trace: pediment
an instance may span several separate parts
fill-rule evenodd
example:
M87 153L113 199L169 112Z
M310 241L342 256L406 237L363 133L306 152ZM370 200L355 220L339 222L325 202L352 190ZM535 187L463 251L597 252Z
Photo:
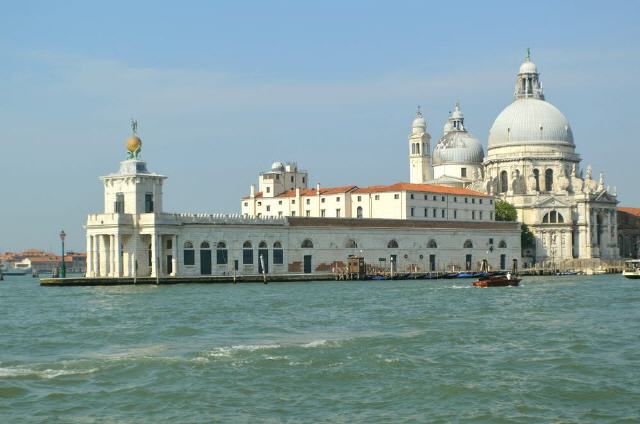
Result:
M534 203L534 206L540 208L558 208L571 207L571 205L565 201L558 198L554 196L545 196L547 197L542 197Z
M611 196L606 190L603 190L596 194L596 195L594 200L598 202L608 202L617 203L617 199L616 198Z

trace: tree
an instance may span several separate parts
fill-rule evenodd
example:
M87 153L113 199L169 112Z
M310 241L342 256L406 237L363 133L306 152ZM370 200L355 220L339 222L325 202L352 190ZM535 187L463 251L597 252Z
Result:
M495 203L495 217L496 221L512 221L512 222L517 220L517 212L514 206L507 202L502 200L497 200Z
M531 248L535 247L535 238L533 234L526 224L521 224L521 248L524 249Z

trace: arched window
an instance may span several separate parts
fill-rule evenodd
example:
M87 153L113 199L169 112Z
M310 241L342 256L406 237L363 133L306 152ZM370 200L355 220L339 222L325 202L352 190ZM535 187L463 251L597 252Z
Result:
M217 243L216 250L216 255L217 261L216 261L218 265L224 265L228 263L228 251L226 246L226 242L221 241Z
M195 253L193 243L190 241L186 241L184 244L183 259L184 265L195 265Z
M416 154L420 154L420 144L418 143L416 143Z
M543 217L542 223L564 223L564 217L558 212L554 210L545 214Z
M283 264L283 250L281 242L277 241L273 244L273 261L274 265L281 264Z
M545 172L545 191L549 192L553 190L553 170L548 168Z
M535 180L535 189L536 191L540 191L540 173L538 169L534 169L533 172L533 173Z
M498 248L507 248L507 244L506 241L502 240L501 240L498 245Z
M253 252L252 243L249 241L245 241L243 244L243 264L253 264Z
M357 209L357 218L363 218L363 208L360 206L358 206Z
M267 247L267 243L264 241L262 241L260 242L258 247L262 249L266 249Z
M437 244L435 240L434 239L430 239L427 244L427 248L432 249L433 249L437 248Z
M200 246L201 249L208 249L210 248L210 244L206 241L203 241Z
M397 241L394 239L393 239L389 241L387 247L390 248L397 248L399 247Z
M500 192L504 193L508 191L508 174L506 170L503 170L500 174Z
M411 154L415 154L415 143L411 143Z
M312 248L314 247L313 243L310 239L306 239L302 242L301 247L304 248Z
M356 241L352 239L348 239L345 244L345 248L358 248L357 243Z
M473 248L473 244L471 240L466 240L464 243L463 248L468 249L469 249Z

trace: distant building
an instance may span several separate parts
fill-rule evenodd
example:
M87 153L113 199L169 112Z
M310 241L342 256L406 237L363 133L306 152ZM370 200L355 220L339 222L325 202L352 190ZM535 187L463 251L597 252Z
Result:
M19 263L28 260L33 271L47 273L51 272L54 268L59 267L61 263L61 257L55 254L36 249L27 249L22 252L6 252L0 255L0 262L10 264ZM79 273L84 273L86 270L86 253L68 252L65 255L65 264L68 272Z
M621 258L639 258L640 248L640 208L623 207L619 207L617 211L618 233L618 245Z

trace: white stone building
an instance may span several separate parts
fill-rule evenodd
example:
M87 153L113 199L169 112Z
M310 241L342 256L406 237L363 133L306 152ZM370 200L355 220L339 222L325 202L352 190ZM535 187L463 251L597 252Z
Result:
M468 187L496 195L514 205L518 212L518 219L529 226L536 238L535 252L529 252L537 261L570 262L574 259L618 259L616 210L617 200L615 191L605 186L603 174L596 181L593 177L591 167L587 167L583 175L571 128L567 119L555 106L545 100L537 69L528 54L520 67L516 80L513 102L498 115L489 132L488 151L483 163L483 175L477 175L476 180Z
M166 177L148 171L145 162L137 159L137 155L121 162L119 172L102 177L104 192L104 211L87 217L87 277L195 277L213 275L244 275L266 273L329 273L345 266L349 255L364 256L366 264L383 268L393 262L395 270L421 272L469 269L478 270L483 260L487 260L492 269L509 268L513 260L520 260L520 233L518 224L494 222L486 217L493 212L493 199L489 196L463 189L413 184L367 188L361 191L356 187L327 193L282 197L287 201L295 199L305 207L317 208L325 202L356 214L359 206L375 204L377 195L385 208L363 208L362 212L375 218L316 217L228 215L214 214L166 213L163 209L163 187ZM306 174L284 166L290 185L273 183L281 178L263 178L260 183L272 187L270 193L301 191L300 185L306 184ZM410 219L410 210L425 209L438 211L435 218ZM475 219L448 219L445 215L456 212L484 214ZM277 197L264 198L277 202ZM460 206L454 209L451 202Z

